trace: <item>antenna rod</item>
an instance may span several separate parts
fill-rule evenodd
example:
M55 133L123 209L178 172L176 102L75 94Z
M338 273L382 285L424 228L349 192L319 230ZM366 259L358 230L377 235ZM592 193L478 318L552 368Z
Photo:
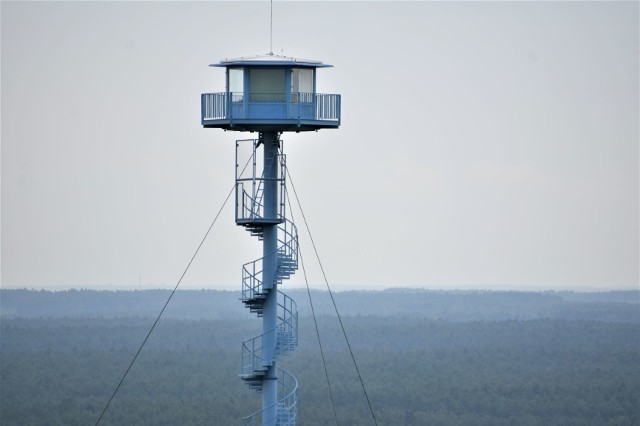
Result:
M273 0L270 0L270 55L273 55L272 41L273 37L272 35L273 33Z

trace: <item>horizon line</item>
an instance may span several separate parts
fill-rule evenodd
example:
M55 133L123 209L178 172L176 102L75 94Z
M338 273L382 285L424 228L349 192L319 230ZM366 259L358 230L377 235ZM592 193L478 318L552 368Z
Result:
M628 291L640 291L640 287L632 286L618 286L614 287L598 286L546 286L542 285L534 286L530 285L526 286L494 285L482 286L478 285L454 286L404 286L382 287L342 285L334 285L331 292L350 292L354 291L371 292L400 291L434 291L449 292L476 291L499 292L503 291L514 292L579 292L590 293ZM0 285L0 290L18 290L54 292L77 291L155 291L172 291L172 287L150 286L133 286L121 285L99 286L8 286ZM194 287L178 288L177 291L211 291L230 292L241 291L235 287ZM306 291L307 287L289 287L288 290L299 291ZM327 287L309 287L313 291L327 291Z

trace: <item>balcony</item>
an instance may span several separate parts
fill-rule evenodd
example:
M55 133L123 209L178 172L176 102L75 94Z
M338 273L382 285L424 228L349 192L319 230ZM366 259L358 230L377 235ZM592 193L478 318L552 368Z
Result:
M202 126L210 128L222 128L227 130L250 131L308 131L326 128L337 128L340 124L340 94L294 93L222 93L201 94L201 110Z

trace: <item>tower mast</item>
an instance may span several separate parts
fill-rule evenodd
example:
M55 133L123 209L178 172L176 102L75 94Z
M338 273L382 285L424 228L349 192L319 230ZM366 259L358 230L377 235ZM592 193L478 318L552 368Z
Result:
M236 223L261 240L263 245L263 256L242 266L242 301L249 310L262 318L262 333L243 342L240 376L249 386L262 392L262 410L243 418L243 425L295 425L297 420L297 379L278 365L278 358L291 352L297 344L298 317L296 303L277 287L298 268L298 240L296 227L285 215L286 159L281 146L280 135L284 132L316 131L327 128L338 128L340 124L340 94L316 94L316 69L332 66L320 62L275 55L271 52L267 55L224 60L210 66L226 68L226 91L221 93L206 93L201 96L201 120L203 127L237 131L259 132L259 139L236 141Z

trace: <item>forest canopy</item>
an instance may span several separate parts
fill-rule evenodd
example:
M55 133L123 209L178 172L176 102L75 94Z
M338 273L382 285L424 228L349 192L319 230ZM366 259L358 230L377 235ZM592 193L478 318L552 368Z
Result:
M639 292L578 293L458 292L392 290L381 292L342 292L335 297L377 419L380 425L636 425L640 423L640 343ZM165 291L109 292L87 290L59 292L0 290L0 423L4 425L93 425L169 293ZM219 425L240 424L241 418L257 409L260 397L238 379L240 342L259 333L260 323L243 312L236 293L211 291L176 293L175 305L170 305L100 424L109 425ZM335 316L324 292L315 292L314 301L339 423L347 425L371 425L372 420ZM282 362L299 378L299 425L335 424L313 322L308 312L306 291L294 295L300 306L300 344L295 353Z

